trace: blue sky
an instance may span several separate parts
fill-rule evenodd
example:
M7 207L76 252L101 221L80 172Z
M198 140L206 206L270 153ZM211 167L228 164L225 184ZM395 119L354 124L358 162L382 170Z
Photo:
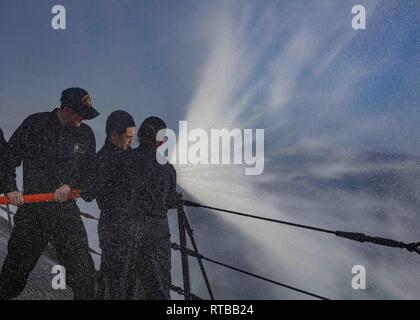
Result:
M175 5L148 4L139 2L71 1L61 2L67 9L67 30L62 32L53 31L50 25L52 16L50 12L54 2L46 1L35 3L29 1L1 2L1 36L6 46L2 46L1 110L15 110L6 117L17 124L22 120L24 115L32 112L48 110L57 105L61 89L70 86L82 86L90 91L95 104L102 113L102 117L96 122L99 129L109 113L117 107L125 108L141 119L154 112L167 118L169 113L182 115L182 100L190 90L191 82L178 80L181 75L185 79L191 79L188 68L197 58L188 59L195 53L193 48L188 48L188 39L183 38L182 30L189 26L179 25L186 13L171 13L181 9ZM9 130L10 121L0 124ZM187 58L183 58L183 53L187 53ZM185 48L176 46L184 44ZM181 26L174 27L174 23Z

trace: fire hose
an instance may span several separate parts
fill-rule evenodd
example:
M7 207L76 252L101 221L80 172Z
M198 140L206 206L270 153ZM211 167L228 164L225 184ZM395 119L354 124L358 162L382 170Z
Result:
M33 203L54 202L55 200L54 193L45 193L43 194L37 194L25 195L23 196L25 205L26 204L31 203ZM67 199L69 200L73 200L79 198L81 193L80 190L72 190L68 195ZM11 205L10 200L6 197L0 197L0 205Z

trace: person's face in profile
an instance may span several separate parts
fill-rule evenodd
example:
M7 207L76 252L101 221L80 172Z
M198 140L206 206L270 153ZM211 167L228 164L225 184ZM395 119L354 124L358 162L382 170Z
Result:
M128 149L131 145L132 144L135 131L135 127L130 127L126 129L126 132L119 134L115 131L114 130L111 134L111 142L119 148L124 150Z
M72 109L68 107L64 107L61 112L62 116L62 124L67 127L72 127L79 128L83 122L83 118L76 112Z

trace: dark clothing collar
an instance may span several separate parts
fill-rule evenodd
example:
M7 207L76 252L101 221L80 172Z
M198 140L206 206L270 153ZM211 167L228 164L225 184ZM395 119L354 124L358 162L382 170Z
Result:
M103 148L108 152L118 153L127 152L131 151L132 149L133 148L129 147L125 150L121 148L120 148L111 142L110 142L108 138L106 138Z
M144 153L156 153L157 149L153 145L149 144L141 144L135 149L139 152Z

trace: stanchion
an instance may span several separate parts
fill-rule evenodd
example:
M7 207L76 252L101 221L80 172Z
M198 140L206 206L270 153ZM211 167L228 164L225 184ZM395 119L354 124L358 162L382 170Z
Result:
M185 213L184 208L183 201L179 201L177 207L178 216L179 238L181 247L187 247L187 242L185 224ZM189 274L189 270L188 255L181 251L182 272L183 274L183 290L187 292L191 292L191 287ZM190 300L189 296L185 295L185 300Z

